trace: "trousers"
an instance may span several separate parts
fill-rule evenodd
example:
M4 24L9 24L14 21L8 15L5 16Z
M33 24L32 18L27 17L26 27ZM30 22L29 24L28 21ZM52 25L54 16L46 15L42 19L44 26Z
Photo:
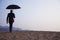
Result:
M9 23L9 31L12 32L13 23Z

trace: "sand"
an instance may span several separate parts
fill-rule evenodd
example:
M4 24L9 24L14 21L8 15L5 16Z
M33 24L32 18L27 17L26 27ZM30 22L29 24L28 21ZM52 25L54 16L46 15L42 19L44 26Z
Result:
M55 32L43 31L14 31L11 33L7 31L0 31L0 40L60 40L60 32Z

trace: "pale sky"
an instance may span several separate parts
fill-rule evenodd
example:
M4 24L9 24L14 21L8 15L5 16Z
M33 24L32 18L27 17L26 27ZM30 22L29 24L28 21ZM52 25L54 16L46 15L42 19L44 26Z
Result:
M0 0L0 25L5 26L9 25L7 24L6 23L6 17L10 10L7 10L6 7L11 4L15 4L21 7L21 9L13 10L15 14L16 18L15 17L14 27L17 27L29 30L43 31L60 31L60 0Z

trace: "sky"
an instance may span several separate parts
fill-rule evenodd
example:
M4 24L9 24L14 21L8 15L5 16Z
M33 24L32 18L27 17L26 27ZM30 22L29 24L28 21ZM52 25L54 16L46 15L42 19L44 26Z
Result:
M15 4L21 7L21 9L19 9L13 10L15 14L16 18L15 17L14 27L22 28L25 29L30 30L43 31L60 31L60 0L0 0L0 25L4 26L8 26L8 24L6 24L6 19L7 15L10 11L11 10L7 10L6 7L11 4Z

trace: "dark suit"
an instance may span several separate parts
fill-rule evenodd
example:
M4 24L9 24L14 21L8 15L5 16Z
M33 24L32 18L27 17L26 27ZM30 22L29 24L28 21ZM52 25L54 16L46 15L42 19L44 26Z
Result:
M11 33L12 30L13 22L14 22L15 14L11 12L12 13L8 13L7 18L7 23L9 23L9 27Z
M9 13L7 17L7 21L10 23L13 23L14 21L15 16L14 13Z

